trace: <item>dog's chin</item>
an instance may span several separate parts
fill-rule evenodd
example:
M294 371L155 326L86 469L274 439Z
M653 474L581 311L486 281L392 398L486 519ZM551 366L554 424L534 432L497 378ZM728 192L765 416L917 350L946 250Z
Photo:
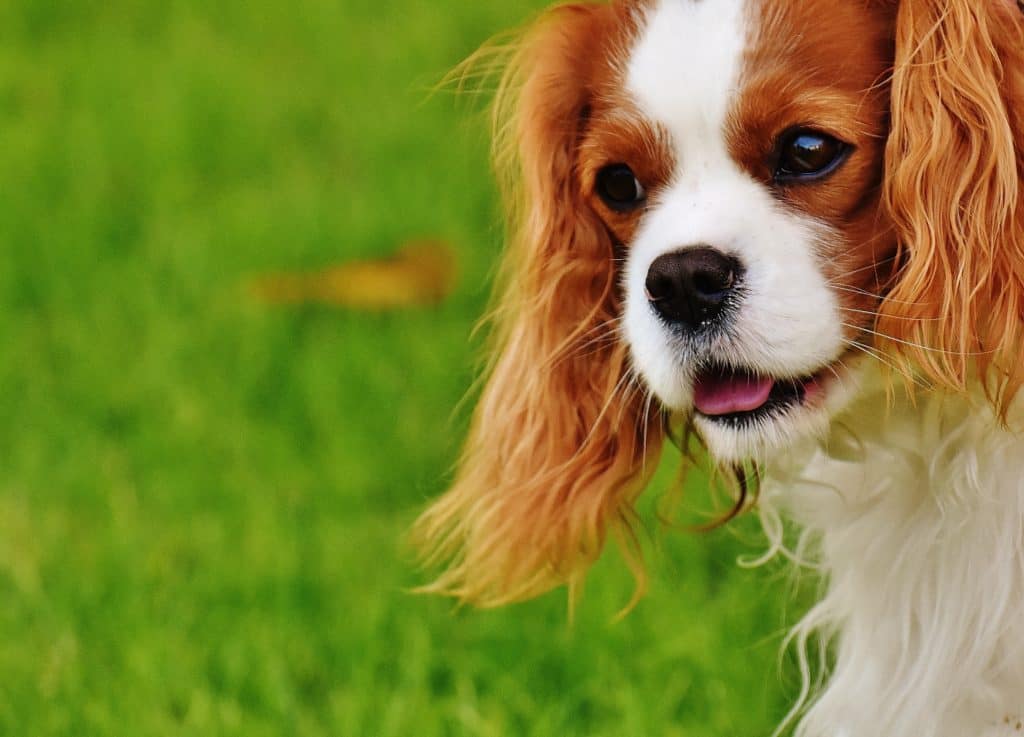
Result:
M747 461L762 461L801 444L827 435L833 417L846 406L856 390L857 378L843 363L837 361L812 373L797 377L770 376L740 367L718 366L705 369L694 378L692 416L694 426L712 457L723 463L738 464Z

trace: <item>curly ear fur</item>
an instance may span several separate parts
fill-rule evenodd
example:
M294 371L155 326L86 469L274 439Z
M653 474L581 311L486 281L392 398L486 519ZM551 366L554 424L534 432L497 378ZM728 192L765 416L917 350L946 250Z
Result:
M497 313L495 360L477 409L454 487L421 517L415 531L429 564L445 563L449 569L424 591L446 594L477 605L495 606L534 596L580 575L599 555L610 531L624 531L636 497L663 439L660 418L629 371L627 349L618 333L619 299L614 244L581 193L576 170L578 142L586 124L594 76L607 71L596 67L604 57L598 48L622 9L613 5L573 4L551 10L525 37L501 83L495 123L499 140L504 134L514 146L508 157L499 150L498 162L517 171L517 222L507 257L504 286ZM502 111L514 107L511 126Z
M892 128L887 149L886 204L900 234L903 265L895 286L880 310L878 332L892 337L892 348L937 385L956 391L965 391L972 377L980 376L1002 417L1024 381L1024 197L1024 20L1012 0L901 0L896 22L896 55L892 85Z

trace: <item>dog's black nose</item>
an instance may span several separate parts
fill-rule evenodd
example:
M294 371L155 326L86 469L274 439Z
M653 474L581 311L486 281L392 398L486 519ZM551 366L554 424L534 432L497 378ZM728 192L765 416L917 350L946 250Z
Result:
M698 247L664 255L655 260L650 268L646 281L647 296L654 309L667 321L694 329L712 321L720 314L727 299L734 288L740 275L741 267L737 260L709 247Z

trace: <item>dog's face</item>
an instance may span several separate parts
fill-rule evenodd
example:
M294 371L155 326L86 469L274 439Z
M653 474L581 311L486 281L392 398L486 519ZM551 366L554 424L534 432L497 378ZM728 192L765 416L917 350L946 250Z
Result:
M665 408L690 415L712 454L728 462L759 456L805 433L821 429L855 387L850 360L870 348L873 318L896 261L896 239L880 205L888 110L887 70L892 60L891 10L868 2L735 0L660 0L635 11L642 15L615 73L595 96L581 145L581 187L622 251L623 328L635 369Z
M527 34L502 84L496 114L499 162L518 184L495 355L455 487L423 517L419 529L436 559L453 563L434 588L478 603L501 603L537 593L584 570L598 555L609 532L627 529L634 501L656 463L667 413L690 419L713 457L730 466L783 452L792 442L826 431L832 418L858 391L857 362L878 362L948 391L964 391L984 380L997 411L1005 412L1024 380L1024 199L1024 20L1014 0L617 0L559 5Z

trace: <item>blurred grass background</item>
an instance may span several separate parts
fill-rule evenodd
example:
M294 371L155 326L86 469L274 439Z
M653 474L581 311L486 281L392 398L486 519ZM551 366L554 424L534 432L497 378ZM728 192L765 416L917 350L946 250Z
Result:
M477 103L427 91L490 34L524 21L541 2L309 0L6 0L0 6L0 491L0 735L328 735L346 737L617 737L766 735L786 708L776 662L789 588L783 575L737 570L734 559L762 548L751 521L705 537L661 531L648 513L652 592L625 621L612 621L631 594L630 576L613 555L594 572L574 625L568 625L564 593L500 612L454 611L448 602L412 597L405 590L421 580L401 537L426 500L442 490L465 429L467 410L453 411L472 380L476 345L469 332L485 304L501 242L498 209L486 162L486 130ZM240 286L263 271L315 269L349 259L386 255L411 237L446 238L458 247L462 286L442 307L376 316L317 308L273 309L256 304Z

